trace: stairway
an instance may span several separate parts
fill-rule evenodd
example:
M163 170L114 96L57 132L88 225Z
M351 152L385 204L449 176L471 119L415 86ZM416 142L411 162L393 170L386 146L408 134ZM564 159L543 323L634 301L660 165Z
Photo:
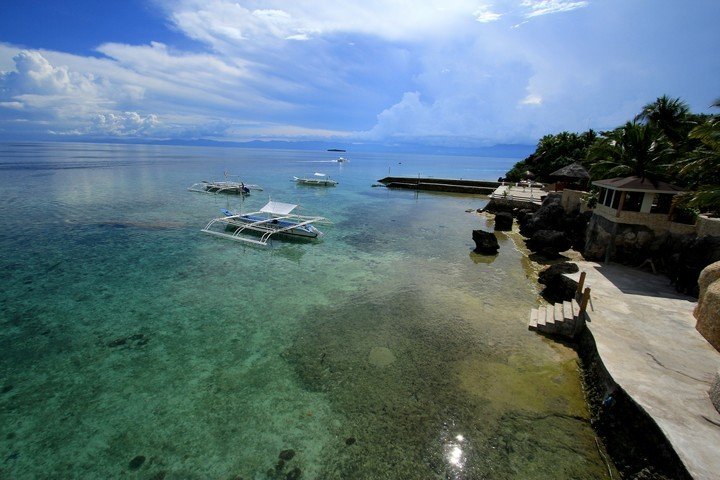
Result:
M530 320L527 329L550 335L556 335L573 339L581 332L584 327L586 319L585 309L589 298L590 290L588 287L582 292L585 276L584 271L581 275L576 297L570 301L542 306L532 309L530 313Z

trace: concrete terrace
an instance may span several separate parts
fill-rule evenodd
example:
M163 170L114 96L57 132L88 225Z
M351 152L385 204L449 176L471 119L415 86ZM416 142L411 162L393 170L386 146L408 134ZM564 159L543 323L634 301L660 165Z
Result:
M495 200L502 200L518 202L525 202L534 203L538 205L542 203L541 197L547 196L548 192L542 189L540 185L532 186L501 185L494 190L490 197Z
M580 272L587 272L585 285L591 288L591 300L588 309L589 321L587 325L595 340L599 355L605 367L614 380L658 425L694 479L720 479L720 415L713 406L708 395L713 377L720 367L720 354L694 328L696 321L692 313L696 304L694 299L676 293L666 277L618 265L579 261ZM577 280L580 273L567 276Z

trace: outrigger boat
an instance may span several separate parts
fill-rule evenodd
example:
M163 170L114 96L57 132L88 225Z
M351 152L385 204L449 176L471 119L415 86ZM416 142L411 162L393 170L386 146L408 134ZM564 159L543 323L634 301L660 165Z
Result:
M346 158L342 156L340 156L336 161L336 162L341 163L346 163L350 161Z
M280 235L308 239L312 239L324 236L312 223L332 223L325 218L318 216L303 216L290 213L297 207L297 205L273 201L269 201L266 205L256 212L237 214L225 209L221 209L224 216L211 220L202 231L206 233L234 240L267 246L268 241L275 235ZM260 239L250 238L243 235L247 233L260 233Z
M228 180L228 178L235 177L239 177L236 175L232 175L227 172L224 172L225 181L202 181L194 184L188 188L188 190L201 193L211 193L215 194L224 193L232 194L249 195L251 190L263 191L263 189L259 185L251 184L247 184L241 181Z
M336 181L331 179L327 174L321 173L316 172L312 177L306 177L302 178L298 177L293 177L295 182L298 184L310 185L319 186L335 186L339 183Z

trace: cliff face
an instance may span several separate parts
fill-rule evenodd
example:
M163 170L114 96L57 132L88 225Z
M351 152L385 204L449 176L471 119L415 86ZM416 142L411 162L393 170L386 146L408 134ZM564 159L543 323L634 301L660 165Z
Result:
M697 306L694 313L697 320L696 329L720 352L720 261L709 265L701 272L698 283L699 285L699 297Z

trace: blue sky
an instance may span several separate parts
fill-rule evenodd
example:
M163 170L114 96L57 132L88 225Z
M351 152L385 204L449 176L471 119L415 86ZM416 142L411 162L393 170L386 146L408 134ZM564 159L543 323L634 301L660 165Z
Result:
M501 144L534 144L544 133L610 129L632 118L643 105L664 94L684 99L695 113L710 112L709 105L720 96L719 0L497 0L489 2L461 0L346 0L324 1L166 0L121 2L26 0L5 3L0 18L0 140L212 139L225 141L272 140L324 140L343 144L372 143L474 147Z

